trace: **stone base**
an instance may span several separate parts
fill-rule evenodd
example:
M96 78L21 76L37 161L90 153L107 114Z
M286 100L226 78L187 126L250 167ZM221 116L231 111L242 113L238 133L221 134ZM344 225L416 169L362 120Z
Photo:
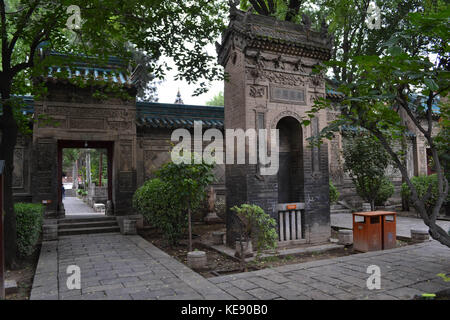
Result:
M252 242L250 241L246 242L248 243L243 242L244 256L246 258L251 257L255 254L253 254ZM240 241L237 240L235 246L235 257L241 258L241 248Z
M123 222L122 234L127 235L135 235L137 234L137 230L136 226L137 220L135 219L124 219Z
M187 263L189 267L195 270L202 270L207 268L207 257L205 252L203 251L192 251L187 253Z
M58 226L56 222L55 223L51 223L43 225L43 241L53 241L58 239Z
M414 242L422 242L429 241L430 237L428 232L427 230L411 229L411 240Z
M94 203L93 208L95 212L98 212L105 213L106 209L106 206L102 203Z
M362 206L362 211L365 212L369 212L371 211L371 207L370 203L363 203Z
M217 215L215 212L209 212L205 218L204 217L204 222L208 224L210 224L221 223L222 221Z
M349 245L353 244L353 231L351 230L339 230L338 235L338 244L345 245Z
M18 288L17 284L15 280L6 280L4 284L5 292L6 295L13 294L17 293L18 292Z
M223 245L224 241L224 238L225 232L216 231L212 233L212 239L213 245Z

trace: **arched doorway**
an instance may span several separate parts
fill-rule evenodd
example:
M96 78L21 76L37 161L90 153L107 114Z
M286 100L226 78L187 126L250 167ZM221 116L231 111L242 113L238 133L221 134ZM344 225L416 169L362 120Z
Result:
M286 243L298 241L304 241L305 236L304 211L304 178L303 155L303 136L300 122L294 118L289 116L283 118L278 122L276 127L279 131L279 157L278 186L278 232L280 241Z
M278 174L278 201L280 204L285 203L293 203L304 202L304 197L303 152L303 138L301 126L297 119L288 116L281 119L278 123L276 128L279 130L279 162L280 164Z

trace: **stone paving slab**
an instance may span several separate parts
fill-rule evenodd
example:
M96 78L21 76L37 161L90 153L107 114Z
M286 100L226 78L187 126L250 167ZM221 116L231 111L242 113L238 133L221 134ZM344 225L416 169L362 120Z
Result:
M401 237L407 238L411 238L410 229L419 229L428 230L428 228L421 219L409 217L403 217L397 216L397 225L396 223L397 231L397 235ZM352 214L340 213L342 214L331 214L331 226L341 228L348 229L352 229ZM450 221L437 220L437 224L445 230L450 230Z
M65 197L64 201L63 199L64 208L66 212L66 216L68 217L72 217L80 215L89 215L104 216L104 213L99 212L95 212L90 206L85 203L80 199L76 197Z
M364 253L324 260L320 260L206 279L139 236L128 236L113 234L83 235L61 237L58 241L43 242L30 299L35 300L129 300L133 299L146 300L198 300L210 299L225 300L237 299L242 300L317 300L339 300L358 299L385 300L410 299L420 293L433 293L450 287L450 283L436 275L440 273L450 274L450 249L434 241L389 250ZM66 285L67 277L66 270L69 265L78 265L81 269L81 290L69 290ZM369 265L378 265L381 270L381 290L368 290L366 283L370 275L366 272Z
M364 253L331 259L314 261L300 264L289 265L252 272L224 276L208 279L237 299L245 299L250 295L257 299L276 299L280 298L298 300L400 300L411 299L416 295L424 293L434 293L441 290L450 288L450 284L436 275L440 273L450 273L450 249L433 240L429 242L388 250ZM381 290L368 290L366 283L370 275L366 272L369 265L378 265L381 270Z
M48 299L57 300L94 300L121 299L125 300L138 299L152 300L159 299L200 299L233 300L234 297L151 244L139 236L126 236L119 234L112 233L108 234L81 235L61 237L58 241L43 242L40 256L34 280L30 300ZM69 276L66 272L69 265L78 265L81 270L81 290L68 290L66 283Z

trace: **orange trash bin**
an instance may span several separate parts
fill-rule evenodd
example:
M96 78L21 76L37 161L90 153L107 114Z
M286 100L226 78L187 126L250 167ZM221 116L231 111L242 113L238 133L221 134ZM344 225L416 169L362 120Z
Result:
M383 245L383 250L387 249L391 249L396 247L396 213L394 212L383 212L382 219L383 223L382 223Z
M395 212L377 211L372 211L368 212L361 212L353 213L353 247L355 250L363 252L374 251L393 248L396 246L396 223Z

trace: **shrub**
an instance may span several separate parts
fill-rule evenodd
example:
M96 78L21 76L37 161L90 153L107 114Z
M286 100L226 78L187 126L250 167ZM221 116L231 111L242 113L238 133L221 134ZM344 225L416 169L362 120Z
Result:
M138 213L142 214L147 221L162 232L165 239L172 245L176 245L186 232L188 222L187 217L180 198L180 194L175 192L168 183L157 178L148 181L136 191L133 197L133 207Z
M260 207L256 205L244 204L239 207L235 205L231 210L235 212L241 223L241 239L245 240L251 237L256 244L256 248L259 254L263 250L276 248L278 237L276 230L276 221L272 218Z
M155 174L159 178L170 185L170 190L177 195L179 203L185 209L182 211L188 214L189 251L192 251L192 230L191 217L193 212L200 208L203 201L205 199L207 186L214 182L215 178L213 173L214 163L207 163L203 158L199 164L196 161L197 154L193 153L187 153L188 159L190 158L190 161L177 163L175 162L169 162L163 165Z
M430 208L434 206L437 200L439 194L438 189L438 183L437 174L433 174L428 176L416 176L411 178L411 181L417 191L419 198L422 198L427 192L431 184L431 195L425 204L426 206ZM402 187L402 194L410 201L411 192L407 184L403 182ZM449 203L450 201L450 192L447 196L446 202Z
M385 203L394 193L394 186L392 182L387 178L385 177L381 182L380 187L378 190L375 200L375 205L381 206L385 204Z
M337 189L334 185L330 179L329 184L329 192L330 204L336 203L340 195Z
M17 238L17 244L20 255L25 256L29 256L34 252L42 227L44 208L44 206L40 204L22 203L16 203L14 206L14 210L16 214Z

